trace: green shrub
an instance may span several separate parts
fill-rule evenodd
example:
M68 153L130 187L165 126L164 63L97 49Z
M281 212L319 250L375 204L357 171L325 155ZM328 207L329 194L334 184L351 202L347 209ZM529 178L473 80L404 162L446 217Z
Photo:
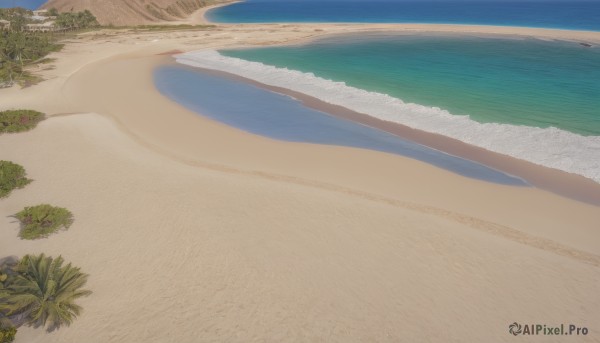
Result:
M7 291L4 296L0 296L0 314L5 313L18 319L24 324L36 327L46 327L47 331L53 331L63 326L68 326L82 313L82 308L75 302L82 297L89 296L92 292L83 288L87 282L88 275L81 272L80 268L74 266L70 263L66 264L61 256L55 258L43 255L25 255L14 269L16 273L12 281L7 287Z
M21 229L19 236L23 239L34 239L45 238L63 228L65 229L69 228L73 221L73 217L70 211L64 208L56 207L47 204L44 204L31 207L27 207L23 210L14 216L21 221Z
M10 194L12 190L23 187L31 182L31 180L26 178L26 174L25 169L21 166L17 164L13 163L9 161L0 161L0 199Z
M9 110L5 111L0 111L0 133L11 133L27 131L32 129L41 121L46 118L44 114L36 111L30 110Z
M10 343L14 341L16 333L17 333L17 329L13 327L9 327L11 328L0 328L0 343Z

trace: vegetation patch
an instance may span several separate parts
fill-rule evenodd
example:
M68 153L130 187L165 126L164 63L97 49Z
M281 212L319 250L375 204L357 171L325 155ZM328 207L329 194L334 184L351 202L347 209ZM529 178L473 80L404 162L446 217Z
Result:
M73 222L73 217L71 212L65 208L55 207L47 204L44 204L31 207L27 207L23 210L14 216L21 222L21 230L19 234L20 238L30 240L44 238L62 229L68 229Z
M67 12L59 13L55 9L51 9L49 14L57 16L56 25L60 28L71 30L77 30L98 27L99 25L96 18L89 10L85 10L80 12Z
M0 199L10 194L11 191L15 189L21 188L28 184L32 181L26 177L26 173L25 169L21 166L17 164L13 163L9 161L0 161Z
M62 50L63 44L58 44L59 37L55 34L59 32L64 40L65 32L95 28L99 26L97 21L90 11L58 13L54 8L48 12L50 16L42 24L32 18L32 11L19 8L10 8L8 9L0 9L0 19L8 21L9 25L0 29L0 88L10 87L17 83L24 87L39 82L41 78L32 76L26 69L27 65L35 64L50 53Z
M13 133L27 131L35 128L37 124L41 121L45 119L45 115L43 113L31 110L9 110L5 111L0 111L0 133Z
M10 343L14 341L17 330L16 328L12 327L9 327L5 328L0 328L0 343Z
M45 33L28 33L20 31L0 31L0 86L10 86L14 83L20 81L23 77L28 75L28 72L24 70L26 66L37 61L52 52L58 51L64 46L61 44L57 44L52 35Z
M35 62L37 64L47 64L54 63L56 60L56 58L43 58Z
M83 289L89 276L81 272L79 267L73 267L70 263L65 265L62 257L55 258L41 254L39 255L26 255L18 262L9 266L4 266L1 272L8 276L0 285L0 315L10 319L13 326L18 328L22 325L27 325L35 327L44 327L50 332L63 326L68 326L80 315L82 308L76 304L76 300L82 297L90 295L91 291Z
M213 25L201 25L179 24L175 25L175 24L171 25L167 24L160 25L140 25L132 27L122 27L125 28L130 28L136 31L170 31L187 30L185 31L192 30L206 30L213 29L217 26Z

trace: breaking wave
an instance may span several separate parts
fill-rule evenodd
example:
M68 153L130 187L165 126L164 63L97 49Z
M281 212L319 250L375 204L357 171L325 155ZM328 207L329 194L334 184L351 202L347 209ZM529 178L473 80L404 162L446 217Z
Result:
M329 103L337 105L387 121L397 123L428 132L445 135L482 148L567 172L578 174L600 182L600 136L584 136L552 127L542 128L495 123L479 123L466 116L454 115L443 109L405 102L385 94L368 91L348 86L344 83L321 78L312 74L221 55L216 50L204 50L175 55L177 62L187 65L226 72L241 76L267 85L285 88L303 93Z

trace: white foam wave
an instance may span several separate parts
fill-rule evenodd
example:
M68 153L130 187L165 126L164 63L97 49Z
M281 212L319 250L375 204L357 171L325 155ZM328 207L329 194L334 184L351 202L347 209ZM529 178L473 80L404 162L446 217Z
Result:
M408 103L385 94L371 92L348 86L342 82L337 82L317 77L311 73L306 73L224 56L213 50L202 50L176 55L177 62L187 65L232 73L268 85L286 88L312 96L328 103L342 106L383 120L402 124L414 128L451 137L473 145L545 166L585 176L600 183L600 136L584 136L555 128L541 128L493 123L479 123L466 116L454 115L443 109Z

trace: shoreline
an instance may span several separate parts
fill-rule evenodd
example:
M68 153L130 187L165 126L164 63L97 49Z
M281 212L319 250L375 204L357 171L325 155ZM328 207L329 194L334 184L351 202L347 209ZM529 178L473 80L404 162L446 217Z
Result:
M246 0L231 0L221 4L212 5L198 10L196 13L190 16L200 20L200 23L219 25L266 25L273 24L296 25L324 25L329 24L352 25L396 25L439 26L439 28L446 26L475 27L474 28L488 27L491 28L506 28L510 30L515 29L522 30L545 30L571 32L579 34L594 33L600 34L600 29L596 30L588 30L552 27L521 26L517 26L509 24L487 24L465 23L441 23L419 22L336 22L324 21L288 22L283 21L273 22L218 22L212 21L207 18L207 13L211 10L244 2Z
M211 24L220 25L220 23L215 23L209 20L206 16L207 12L214 9L227 6L232 5L236 3L243 2L243 0L229 0L229 1L222 3L204 7L191 14L187 20L191 19L192 22L197 22L201 24Z
M390 24L367 24L347 23L337 24L327 23L321 24L299 23L274 23L272 24L259 24L262 25L275 25L320 26L324 27L337 25L344 26L359 27L363 26L366 30L363 32L388 32L414 34L415 33L434 33L456 35L468 34L501 36L528 37L543 39L559 40L588 43L600 44L600 31L588 31L523 27L513 26L478 25L460 24L428 24L424 23ZM347 33L350 34L359 33L359 31ZM230 24L217 24L226 26ZM249 25L247 24L238 24L241 25Z
M218 8L235 4L244 1L235 1L206 7L199 10L191 16L200 24L210 24L223 27L232 26L269 26L275 25L298 26L332 26L377 27L381 29L388 26L391 31L398 33L399 32L413 33L415 32L430 33L469 34L487 34L505 36L531 37L543 39L553 39L578 42L581 43L591 43L600 44L600 31L545 27L537 27L502 25L470 24L466 23L430 23L424 22L414 23L340 22L270 22L248 23L230 23L210 21L206 15L208 11Z
M346 186L358 191L448 210L520 230L574 246L586 251L597 251L592 239L583 241L578 237L592 233L600 238L600 232L589 231L593 216L600 220L600 212L596 206L573 200L533 187L511 187L468 178L406 157L364 149L277 141L245 132L207 118L189 110L160 94L153 84L152 70L165 63L173 63L171 57L163 55L126 57L113 61L108 61L82 70L68 81L65 90L78 103L85 104L87 111L109 115L127 133L152 150L180 161L219 170L245 170L258 175L272 175L276 179L317 180L321 183ZM120 96L129 89L136 89L136 94L145 94L143 102L131 101ZM566 213L575 216L571 225L581 231L563 231L562 222ZM121 78L121 75L131 75L129 80L109 85L103 80ZM356 159L367 161L365 165L356 165ZM556 208L555 213L547 214L547 208ZM213 149L214 142L219 142L219 149ZM95 96L101 93L105 95L102 100ZM403 177L396 176L399 170L403 171ZM528 212L516 215L526 207Z
M274 44L277 46L299 46L312 43L321 40L328 40L337 38L348 39L355 37L364 39L368 39L370 35L379 36L377 35L409 36L413 37L417 36L438 37L494 39L518 40L533 39L531 40L551 41L576 44L580 46L588 48L600 46L600 31L572 31L578 34L573 36L567 34L563 35L553 36L554 32L546 32L543 34L535 34L525 31L513 32L512 29L520 30L521 29L527 30L529 28L513 27L509 27L511 32L499 32L480 30L483 26L478 26L472 31L468 31L469 25L459 25L466 31L457 31L455 27L444 27L445 24L439 24L443 27L416 29L402 27L396 28L392 27L388 28L374 28L370 26L372 24L367 24L366 29L348 32L326 34L282 44ZM492 29L502 27L496 26L488 26ZM553 31L553 29L540 29L544 31ZM581 44L592 44L591 47L584 46ZM436 24L414 24L417 25L438 25ZM240 47L241 50L249 47ZM353 24L345 24L353 27Z
M461 24L451 23L370 23L346 22L277 22L255 23L227 23L210 21L206 16L208 11L218 8L232 5L237 3L244 2L244 0L232 0L229 2L208 6L200 9L191 15L186 22L190 21L200 24L209 24L222 27L267 26L281 25L286 26L339 26L368 27L375 28L376 32L385 31L385 27L396 33L400 32L413 33L417 32L426 33L473 34L487 34L503 36L509 36L530 37L542 39L553 39L577 42L580 43L589 43L600 44L600 31L545 27L535 27L504 25L492 25L460 23ZM293 44L302 44L304 40L301 41Z
M205 131L199 121L207 123L205 119L186 109L175 110L179 105L163 97L155 88L151 77L152 69L164 63L174 63L171 57L159 54L207 49L216 49L292 43L327 35L370 31L371 27L325 26L279 26L279 30L272 30L272 26L222 27L216 30L183 32L107 34L103 32L98 36L90 34L82 36L88 41L81 44L70 45L67 51L58 54L57 69L44 72L50 80L29 89L19 90L15 88L0 91L8 96L2 99L3 107L30 107L50 114L94 112L109 116L129 135L160 153L187 161L206 161L201 165L240 166L247 170L265 171L307 179L319 179L332 184L361 185L364 191L454 211L545 237L549 228L560 222L564 213L571 213L578 219L568 225L587 229L591 210L597 213L597 207L565 198L553 199L557 195L535 188L530 191L514 191L510 187L480 186L488 183L453 176L449 182L443 169L436 171L423 185L424 189L398 192L399 189L414 188L411 178L420 178L423 171L416 173L411 170L420 170L421 164L411 162L405 178L397 179L392 171L405 169L403 157L382 158L380 167L353 171L354 166L343 157L355 150L324 146L319 150L334 151L341 156L330 162L321 153L306 155L306 145L298 144L294 147L276 142L279 147L274 151L270 140L239 135L237 130L210 123L209 127L223 134L207 136L205 140L197 137L197 130ZM102 69L113 61L124 61L137 58L153 65L136 74L140 81L123 88L119 83L106 88L104 75L85 76L92 70ZM161 127L170 127L172 123L161 116L153 106L136 106L135 113L123 113L123 109L132 106L121 96L132 91L149 93L170 112L177 112L175 125L182 133L178 137L161 131ZM204 146L213 144L207 137L220 140L231 135L232 140L274 153L273 157L243 154L229 144L221 147L218 154ZM316 161L310 165L316 170L307 169L303 163L288 163L284 165L276 162L277 158L286 159L291 153ZM506 211L513 213L524 208L541 215L532 221L505 215ZM547 235L555 241L582 242L578 234ZM107 71L115 80L131 73L130 68L124 68L118 73L111 73ZM103 102L94 95L101 93L113 94L112 101ZM597 249L592 240L586 239L586 250ZM494 201L482 203L480 199L494 193ZM548 207L556 208L556 215L546 216ZM151 123L142 116L144 112L153 113ZM381 174L382 167L386 176L372 179L367 175ZM333 165L346 171L342 174L333 171ZM454 194L461 194L462 200L457 202ZM372 153L368 160L382 154ZM120 88L122 93L115 93L113 88ZM554 205L545 204L550 197ZM284 154L278 151L290 150Z
M330 104L306 94L281 87L267 85L238 75L216 70L188 66L174 61L170 64L199 71L220 77L224 77L255 86L294 98L306 106L342 119L348 120L378 129L442 152L476 162L491 168L522 179L534 187L576 200L600 207L600 184L586 177L543 166L527 161L481 148L450 137L413 128L400 124L386 121L336 105Z

